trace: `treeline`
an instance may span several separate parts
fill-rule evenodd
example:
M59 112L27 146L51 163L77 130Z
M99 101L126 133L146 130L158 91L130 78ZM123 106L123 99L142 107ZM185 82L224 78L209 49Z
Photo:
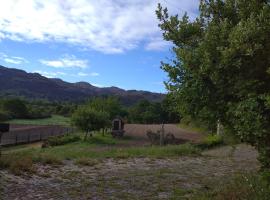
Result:
M66 116L71 116L71 115L74 111L76 109L77 105L68 103L60 102L51 102L39 100L33 101L28 101L23 99L17 98L4 98L0 99L0 121L5 121L13 119L37 119L48 118L52 116L50 115L56 114Z
M0 121L4 121L14 119L37 119L48 118L52 115L60 115L68 117L71 117L74 112L81 107L84 109L89 108L93 110L98 111L104 112L108 114L108 120L112 120L114 118L118 116L122 118L125 122L130 123L150 124L157 123L175 123L179 122L179 116L178 112L175 112L173 108L169 97L167 97L161 102L152 102L145 100L143 100L132 106L128 107L123 105L118 98L114 97L100 97L96 98L93 98L84 102L80 104L75 104L67 102L51 102L43 100L29 101L23 99L15 98L6 98L0 99Z

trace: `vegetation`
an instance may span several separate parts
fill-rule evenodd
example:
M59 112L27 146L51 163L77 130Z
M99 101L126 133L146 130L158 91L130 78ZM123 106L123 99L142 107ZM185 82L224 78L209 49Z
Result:
M216 135L207 135L207 137L205 137L203 141L197 145L199 148L203 150L203 149L207 149L222 145L223 143L224 145L224 142L222 136Z
M94 131L98 131L110 125L109 116L108 112L96 110L91 107L88 105L83 105L85 106L80 106L73 114L71 120L73 125L80 129L81 131L85 132L85 140L90 132L90 136L92 136L92 132Z
M58 125L69 126L70 124L70 119L66 117L58 115L52 115L51 117L42 119L17 119L9 120L8 122L12 124L17 124L34 125Z
M212 1L204 0L200 2L200 15L196 20L191 22L186 13L180 20L178 16L169 16L166 7L164 10L159 4L157 12L157 16L160 21L160 27L163 31L163 35L165 40L173 42L174 46L173 50L175 54L175 58L172 63L162 63L162 69L167 72L170 80L166 84L167 87L171 94L178 103L178 111L183 115L187 115L205 122L211 130L215 129L218 119L225 128L239 137L243 140L255 146L259 151L261 164L263 168L270 168L270 114L270 106L269 101L270 97L270 81L269 70L270 62L269 58L270 48L270 8L269 1L265 0L260 1L254 0L249 1L235 0L229 0L225 1L217 0Z
M79 135L67 135L65 136L53 136L49 137L47 141L46 142L47 145L52 147L53 146L57 146L66 144L79 141L81 139Z
M146 100L143 100L139 102L135 105L130 108L129 110L129 114L128 118L131 123L150 124L154 124L154 123L158 124L163 123L178 123L180 118L178 113L172 110L170 106L170 102L169 97L167 97L161 103L155 102L150 102Z
M270 188L268 182L262 176L253 174L239 174L234 178L226 183L225 184L223 183L217 186L214 190L206 192L199 192L201 193L195 195L194 199L206 200L210 199L217 200L229 200L233 199L242 200L268 200L270 195Z

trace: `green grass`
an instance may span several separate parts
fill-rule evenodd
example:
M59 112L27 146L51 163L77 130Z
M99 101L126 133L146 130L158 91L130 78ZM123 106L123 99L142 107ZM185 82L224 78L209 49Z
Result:
M54 147L44 148L38 148L28 147L21 148L19 152L17 146L14 151L11 147L6 149L4 152L5 155L1 158L0 163L0 168L9 168L14 165L15 161L15 165L20 167L22 165L17 165L16 163L25 158L29 159L30 157L33 163L52 164L61 164L63 160L79 160L84 159L81 163L87 159L94 159L117 158L121 159L138 157L164 158L181 156L190 155L199 155L200 153L199 149L190 144L179 145L157 146L142 146L136 147L134 146L130 147L128 143L133 138L128 138L118 139L114 138L110 135L105 135L104 138L101 134L97 134L90 138L86 141L81 140L76 142Z
M58 115L51 115L53 116L49 118L39 119L16 119L8 121L9 123L14 124L31 125L58 125L69 126L70 124L70 119L66 117Z
M222 181L218 184L211 190L198 192L198 193L194 195L192 199L199 200L255 200L268 200L270 196L270 187L269 183L265 180L264 179L262 175L258 174L250 173L252 174L239 174L232 179L226 182Z
M209 130L205 129L207 128L197 126L191 123L187 124L185 123L181 123L177 125L178 127L184 129L188 131L200 133L204 134L208 134L209 132Z

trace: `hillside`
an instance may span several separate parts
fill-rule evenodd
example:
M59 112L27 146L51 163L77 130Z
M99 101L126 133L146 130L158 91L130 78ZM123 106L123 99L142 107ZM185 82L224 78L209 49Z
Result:
M164 98L164 94L133 90L126 90L115 87L106 87L102 88L96 87L86 82L82 82L72 83L66 82L60 79L47 78L37 73L28 73L22 70L21 70L0 66L0 96L20 96L24 97L28 99L45 99L55 101L80 101L89 98L93 97L106 96L115 96L119 97L122 102L127 105L130 105L135 103L142 99L146 99L150 101L160 101Z

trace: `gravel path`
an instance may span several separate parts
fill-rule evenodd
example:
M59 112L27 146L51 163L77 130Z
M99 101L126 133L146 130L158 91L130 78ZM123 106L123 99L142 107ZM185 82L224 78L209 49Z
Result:
M5 200L18 199L22 200L37 199L101 199L169 199L174 196L175 192L185 190L184 197L188 198L194 190L205 190L210 189L218 182L227 178L228 179L238 172L244 172L257 171L259 166L256 159L257 153L254 149L246 145L239 145L235 147L224 147L204 152L202 156L194 157L183 157L163 159L140 158L126 159L106 159L101 161L95 165L82 167L76 165L71 161L66 161L63 166L57 167L37 165L37 173L18 177L11 174L6 171L0 171L0 175L2 179L3 193L2 198Z

